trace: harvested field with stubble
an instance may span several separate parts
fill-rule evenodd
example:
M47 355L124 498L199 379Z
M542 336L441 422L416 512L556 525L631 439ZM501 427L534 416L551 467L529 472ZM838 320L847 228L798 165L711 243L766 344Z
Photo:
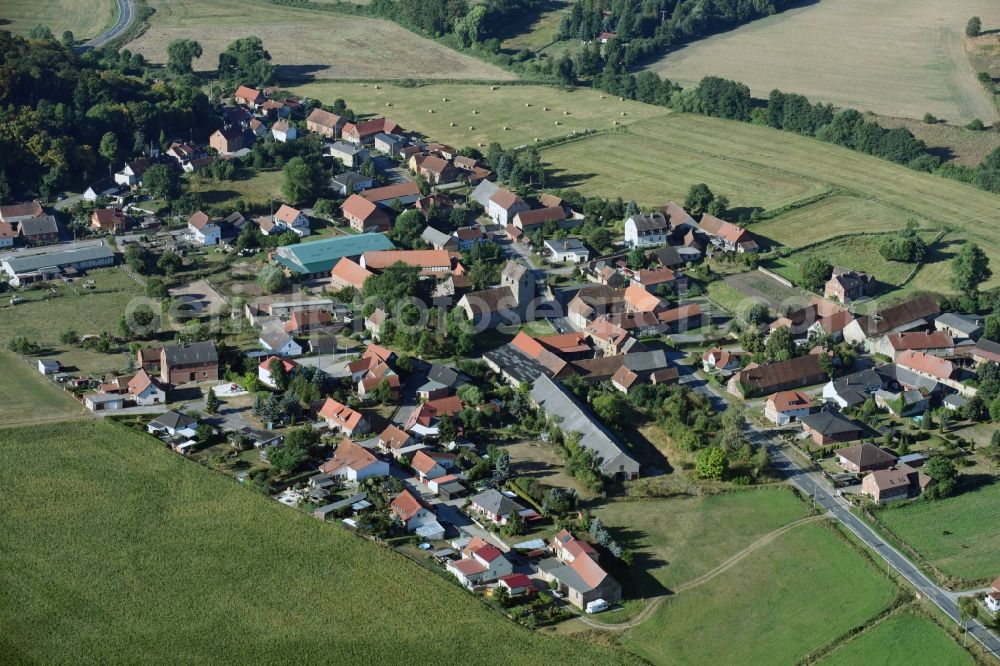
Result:
M9 31L15 34L27 36L36 25L46 25L56 38L60 38L65 30L72 31L76 40L85 40L94 37L113 23L117 15L117 5L115 0L47 0L40 2L33 0L5 0L0 5L0 29Z
M440 84L412 87L383 83L318 81L293 88L295 94L316 98L330 105L336 98L343 98L355 113L386 115L409 131L418 131L432 138L458 147L484 145L496 140L507 148L534 143L535 138L542 140L565 136L574 131L612 129L614 120L623 125L667 114L666 109L628 100L586 89L564 90L555 87L536 85Z
M587 642L541 635L514 624L453 583L386 548L355 537L339 524L322 523L167 450L161 442L111 421L89 421L0 430L0 483L6 499L0 517L4 566L0 567L0 649L4 663L128 663L138 661L174 663L240 663L439 664L453 662L456 646L461 646L462 662L522 665L545 663L639 664L632 654Z
M817 140L754 125L687 114L669 114L628 125L620 134L596 136L542 150L543 161L550 167L556 185L575 188L588 195L619 196L650 206L683 200L691 183L706 182L714 192L727 196L733 208L760 206L770 209L829 191L838 197L819 200L750 228L794 248L862 229L888 231L914 218L923 229L951 225L947 251L932 256L909 287L947 291L947 263L961 241L977 242L996 264L1000 264L1000 218L996 217L1000 197L956 181L907 169L889 162ZM1000 285L1000 272L985 287ZM785 225L785 216L791 216L794 222ZM840 199L841 194L857 200Z
M381 79L430 78L502 80L516 78L512 74L496 66L459 53L415 34L391 22L345 13L305 9L272 4L263 0L211 0L151 0L150 4L155 10L148 30L126 46L155 63L165 63L167 44L176 39L193 39L201 43L205 54L193 64L197 71L215 70L219 54L234 39L254 35L259 37L277 65L280 83L285 83L317 76L350 79Z
M777 14L696 42L672 53L648 67L661 75L684 85L694 84L706 75L718 75L747 83L755 95L766 97L773 88L807 95L810 99L887 115L921 118L925 112L961 125L976 117L989 124L997 113L966 59L961 37L967 20L974 15L980 15L985 29L1000 24L1000 5L992 0L881 0L823 0Z

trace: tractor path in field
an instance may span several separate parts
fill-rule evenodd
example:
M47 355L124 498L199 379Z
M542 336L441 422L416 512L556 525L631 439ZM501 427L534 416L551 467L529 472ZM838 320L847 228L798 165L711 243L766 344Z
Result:
M769 544L782 535L801 525L823 519L824 515L814 515L792 522L765 535L738 552L718 566L706 573L674 588L673 595L691 589L706 583L730 569L751 554ZM639 625L649 618L668 597L667 594L654 599L634 618L626 622L618 624L608 624L594 620L585 616L579 618L584 624L592 628L607 631L617 632L626 631Z

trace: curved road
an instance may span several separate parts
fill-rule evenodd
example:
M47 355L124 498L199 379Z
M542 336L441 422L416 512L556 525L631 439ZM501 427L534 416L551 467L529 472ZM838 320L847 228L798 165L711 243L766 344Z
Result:
M132 22L135 16L134 7L131 0L117 0L118 8L118 17L115 23L109 28L100 34L75 49L78 52L83 52L90 49L102 47L118 37L127 29Z

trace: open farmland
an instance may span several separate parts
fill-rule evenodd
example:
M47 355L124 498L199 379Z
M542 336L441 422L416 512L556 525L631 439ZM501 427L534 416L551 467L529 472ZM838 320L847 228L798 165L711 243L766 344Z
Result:
M43 2L28 0L5 0L0 7L0 29L27 36L31 29L40 24L49 27L55 37L59 40L66 29L72 31L76 40L85 40L95 36L113 23L117 15L117 5L115 0L47 0Z
M681 499L611 502L594 511L615 538L636 553L636 564L632 571L634 581L642 586L644 576L650 576L661 586L671 589L705 574L770 532L807 515L806 505L785 488L774 489Z
M461 54L415 34L391 22L346 13L298 8L273 4L264 0L211 0L151 0L150 4L155 10L148 30L127 46L157 63L166 62L166 48L171 40L184 38L197 40L203 46L204 55L194 63L196 71L216 69L219 54L233 39L254 35L260 37L279 69L279 78L283 83L315 76L355 79L445 78L452 79L511 79L513 75L495 66Z
M996 529L997 506L1000 501L1000 484L993 483L956 496L933 502L916 502L906 506L878 511L878 519L894 534L901 539L944 574L968 581L984 581L995 578L1000 568L1000 530Z
M494 91L487 84L438 84L410 87L387 84L358 83L329 81L311 83L292 88L296 94L316 98L328 104L341 97L358 114L377 114L389 117L407 129L421 132L435 140L461 147L496 141L509 148L533 143L535 138L542 140L563 137L574 131L611 129L613 120L625 124L668 114L665 109L583 89L568 91L549 86L527 85L498 86Z
M660 205L671 199L682 202L692 182L706 182L716 193L728 196L732 207L764 206L769 209L812 194L825 192L846 193L895 211L896 219L916 219L923 226L952 225L956 232L950 237L978 243L991 257L994 264L1000 266L1000 219L996 214L999 197L959 182L907 169L883 160L813 139L763 127L689 114L670 114L630 124L622 134L591 137L543 150L542 156L560 182L590 195L619 196L647 205ZM817 240L855 231L867 220L841 215L835 210L803 223L797 236L787 229L790 246L809 244ZM924 280L924 271L948 271L945 261L923 267L917 279ZM780 225L783 215L763 224L763 230ZM784 215L801 215L818 202ZM1000 275L995 275L987 286L1000 285ZM942 288L946 281L932 280L934 288Z
M973 658L939 626L928 617L905 612L886 619L844 644L819 662L823 666L851 666L862 662L867 666L891 666L898 663L900 654L919 656L919 663L930 664L937 666L960 666L974 664Z
M631 656L591 644L537 635L502 618L460 589L399 555L281 505L166 450L158 441L113 423L92 421L0 431L0 481L7 497L0 517L5 565L0 570L0 651L8 662L55 663L72 654L74 660L93 663L133 662L136 655L169 655L172 663L296 663L439 664L448 662L459 648L468 663L629 663Z
M753 225L753 233L771 242L792 246L802 243L802 233L804 229L810 230L809 242L817 242L846 234L877 232L892 232L903 228L912 217L897 209L872 201L844 195L834 195ZM831 220L840 220L836 225L829 224Z
M961 125L977 117L988 123L997 115L966 59L962 39L965 22L973 15L981 16L985 28L1000 23L1000 5L990 0L882 0L825 0L801 6L696 42L674 52L649 67L656 72L683 85L692 84L709 74L746 82L756 96L766 97L773 88L804 94L810 99L887 115L920 118L927 112Z
M84 416L87 413L81 405L43 378L34 367L27 364L10 352L0 350L0 367L4 368L0 375L0 426L43 421L55 421Z
M720 650L724 650L727 663L759 663L763 654L768 664L791 664L884 609L894 597L894 586L866 560L824 525L806 524L790 530L718 576L697 587L687 589L664 602L649 619L625 635L622 642L655 665L719 663Z

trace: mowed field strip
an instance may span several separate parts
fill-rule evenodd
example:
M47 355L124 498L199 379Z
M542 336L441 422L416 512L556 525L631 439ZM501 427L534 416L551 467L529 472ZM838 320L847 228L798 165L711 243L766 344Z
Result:
M36 25L48 26L58 40L66 29L72 31L76 40L90 39L112 24L117 16L117 4L115 0L45 0L41 2L34 0L4 0L0 5L0 30L7 30L15 34L27 36Z
M146 32L126 46L156 63L165 63L167 46L174 39L194 39L201 43L205 54L194 63L195 70L216 70L219 54L234 39L254 35L260 37L279 69L279 79L283 82L314 76L354 79L446 78L451 79L512 79L514 75L498 67L454 51L415 34L391 22L348 14L283 6L260 0L149 0L155 11Z
M72 654L75 661L87 663L134 663L136 655L170 655L170 663L343 663L432 665L454 662L456 646L461 646L463 663L492 663L525 666L543 663L636 664L628 653L580 641L540 635L507 620L460 588L398 554L291 509L170 452L153 438L110 422L92 420L28 428L0 429L0 481L5 493L4 511L0 513L5 565L0 568L0 651L6 663L54 663Z
M885 211L881 222L831 208L809 220L780 231L792 247L855 231L863 224L874 230L891 230L898 222L913 218L923 225L951 225L955 230L951 238L976 242L991 256L994 265L1000 265L1000 215L1000 197L953 180L910 170L883 160L820 141L764 127L689 114L670 114L629 124L623 133L590 137L542 150L543 161L551 167L559 182L590 195L621 196L646 206L661 205L670 199L682 202L692 182L706 182L716 193L728 196L732 207L763 206L770 209L825 190L850 195ZM761 234L775 233L783 216L761 225ZM1000 284L999 271L986 286ZM784 214L803 216L809 207ZM946 289L946 281L936 281L936 289Z
M903 612L884 620L845 643L820 661L820 666L852 666L863 663L867 666L893 666L899 662L900 655L905 654L916 663L938 666L970 666L976 662L971 655L929 618L909 612Z
M384 115L399 123L408 131L416 130L436 140L459 148L498 141L506 148L533 144L536 137L542 140L565 136L574 131L613 129L615 121L623 125L668 114L667 109L628 100L620 101L618 97L586 89L568 91L549 86L525 85L492 86L485 84L437 84L409 87L383 83L378 84L335 81L319 81L296 86L292 90L297 94L318 99L328 104L341 97L355 113Z
M0 353L0 426L62 420L85 417L89 415L82 405L43 378L34 366L30 366L12 353L5 350Z
M648 68L683 85L695 83L707 75L717 75L745 82L757 96L766 97L773 88L806 95L811 99L888 115L921 118L926 111L954 123L964 123L977 117L988 123L997 115L966 59L961 41L967 19L974 15L981 16L985 30L1000 25L1000 3L990 0L820 0L705 39L669 54Z

